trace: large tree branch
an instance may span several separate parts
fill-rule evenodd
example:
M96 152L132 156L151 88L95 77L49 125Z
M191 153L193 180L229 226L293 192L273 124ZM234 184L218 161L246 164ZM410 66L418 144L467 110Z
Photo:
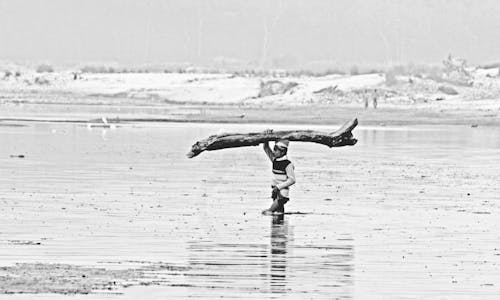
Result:
M198 141L192 146L191 151L186 155L190 158L197 156L202 152L222 149L247 146L256 146L264 142L275 141L282 139L286 139L292 141L310 142L322 144L330 147L353 146L357 141L353 136L351 131L356 127L358 123L357 119L353 119L345 124L335 132L327 133L309 130L281 131L267 131L256 133L228 133L210 136L203 140Z

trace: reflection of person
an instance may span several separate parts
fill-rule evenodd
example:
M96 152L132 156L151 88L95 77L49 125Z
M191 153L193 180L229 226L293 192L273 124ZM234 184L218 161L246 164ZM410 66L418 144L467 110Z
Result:
M365 90L366 91L363 91L362 95L364 102L364 108L367 109L368 109L368 105L369 105L368 101L369 95L366 93L369 93Z
M272 170L273 174L272 185L272 196L273 202L270 208L262 212L265 214L284 214L284 204L289 201L289 187L295 183L294 164L287 159L287 153L289 144L289 140L279 140L275 145L273 150L270 149L268 142L264 142L263 147L265 152L271 161L273 169Z
M284 219L284 215L275 215L273 218L271 228L271 233L270 274L270 287L272 293L286 293L286 279L287 257L288 228L288 224Z

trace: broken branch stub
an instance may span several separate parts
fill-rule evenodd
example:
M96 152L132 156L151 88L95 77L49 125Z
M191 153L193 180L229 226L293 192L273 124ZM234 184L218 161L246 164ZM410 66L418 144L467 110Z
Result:
M334 132L330 133L308 130L278 131L265 131L257 133L228 133L210 136L195 143L187 155L188 158L192 158L204 151L210 151L222 149L249 146L256 146L262 143L272 141L277 141L281 139L286 139L290 141L311 142L333 147L350 146L355 145L357 141L353 136L351 131L357 126L358 122L356 118L344 124L341 128Z

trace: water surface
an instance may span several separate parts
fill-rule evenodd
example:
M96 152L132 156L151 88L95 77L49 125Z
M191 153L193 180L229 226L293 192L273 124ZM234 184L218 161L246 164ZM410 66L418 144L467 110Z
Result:
M500 132L499 128L434 127L358 128L353 132L360 142L355 146L330 149L321 145L306 143L291 143L289 157L296 165L297 183L292 189L287 211L300 213L279 218L260 215L260 211L270 205L269 190L270 164L260 146L207 152L190 160L185 155L193 142L214 133L259 131L267 128L284 129L303 128L332 131L337 128L316 126L200 124L124 124L115 129L89 129L82 124L26 123L19 126L0 126L0 267L22 262L60 263L111 268L135 268L154 263L164 263L178 268L151 272L145 280L151 285L121 288L110 294L100 293L69 297L73 299L103 298L132 299L146 295L153 298L209 298L221 295L232 298L391 299L496 299L500 292L500 234L498 230L500 157ZM55 294L10 295L20 299L42 298L53 299Z

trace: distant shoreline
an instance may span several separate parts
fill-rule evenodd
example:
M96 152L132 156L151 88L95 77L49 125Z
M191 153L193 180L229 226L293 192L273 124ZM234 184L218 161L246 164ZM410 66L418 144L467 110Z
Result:
M31 122L98 123L102 122L101 118L105 117L109 123L144 123L148 122L165 123L220 123L253 124L261 123L276 124L300 124L337 125L353 118L358 118L360 125L377 126L436 125L500 126L500 118L497 111L471 111L456 110L436 111L429 109L395 108L366 109L349 106L319 105L310 105L287 107L261 107L226 105L175 105L167 104L162 106L100 105L75 105L30 103L19 105L4 105L0 107L0 122Z

